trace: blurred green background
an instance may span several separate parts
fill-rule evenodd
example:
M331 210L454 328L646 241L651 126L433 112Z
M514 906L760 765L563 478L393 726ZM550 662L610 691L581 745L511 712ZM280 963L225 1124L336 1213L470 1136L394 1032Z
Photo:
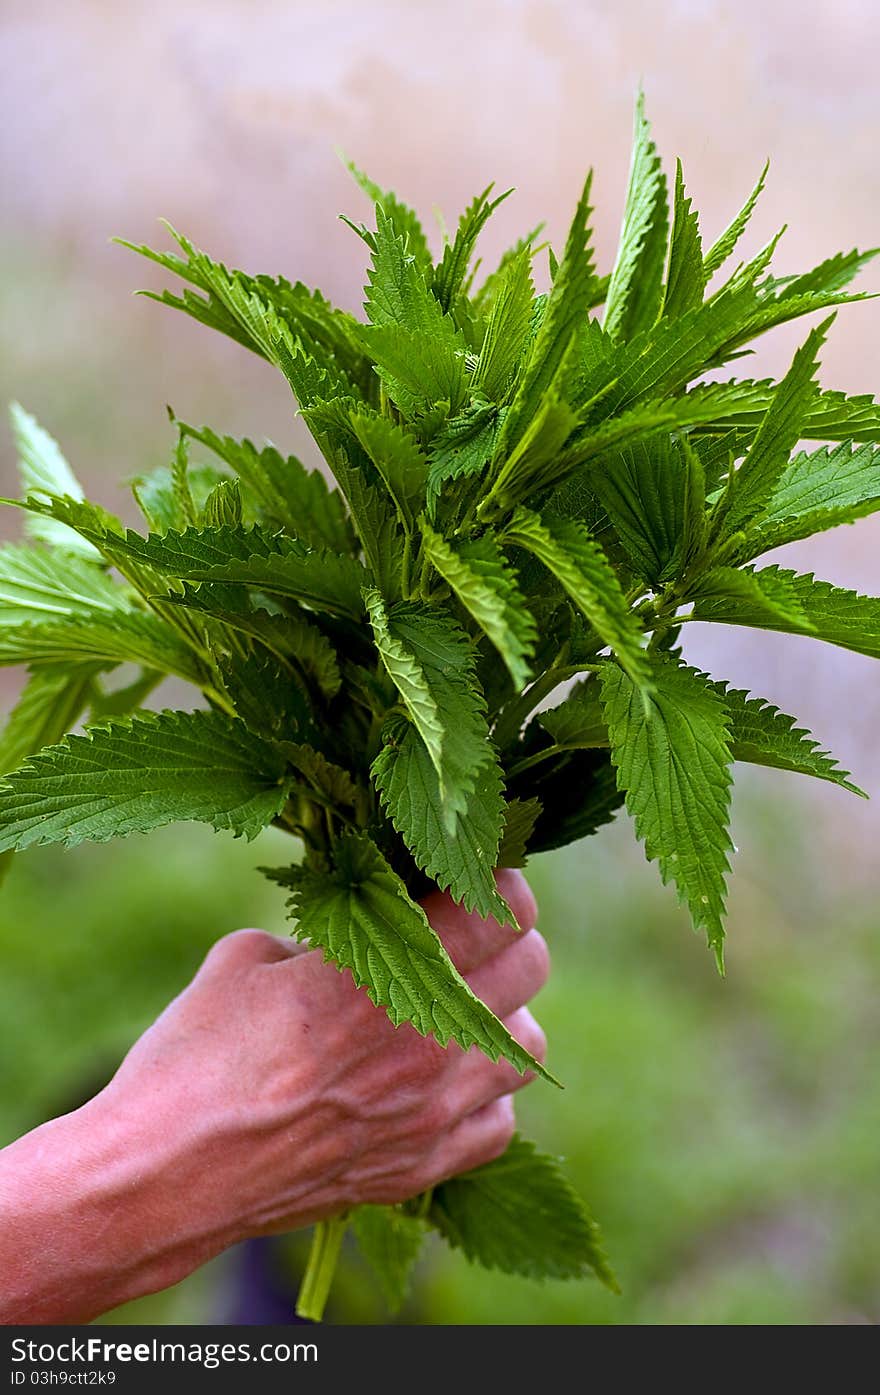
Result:
M489 179L519 186L484 234L486 261L542 217L558 247L588 163L596 167L596 244L603 267L613 251L626 177L633 91L641 78L668 173L677 153L710 241L740 204L769 153L772 177L754 219L749 254L787 220L778 272L801 270L837 250L880 241L875 68L880 16L872 0L782 0L775 6L687 0L660 7L629 0L376 0L367 12L353 0L222 0L68 0L7 0L0 9L0 397L18 397L59 439L94 496L133 520L120 483L164 460L171 443L163 406L170 401L183 419L309 451L283 383L253 357L156 307L129 299L134 286L165 282L106 240L114 233L161 244L160 213L230 263L301 278L357 310L364 250L334 215L366 210L332 152L335 144L429 215L439 203L450 220ZM718 980L711 959L636 848L625 817L578 849L539 858L530 870L557 970L537 1004L566 1093L535 1084L520 1098L523 1128L559 1154L600 1220L625 1293L615 1300L590 1283L533 1285L475 1271L437 1244L426 1250L403 1321L439 1323L873 1323L880 1319L880 915L877 806L791 776L738 771L727 981ZM0 1143L99 1089L133 1039L184 984L215 937L246 923L283 931L282 898L253 869L282 856L272 832L248 847L192 827L115 845L19 858L0 897ZM878 671L872 661L797 639L693 625L687 647L692 660L798 714L872 793L880 792ZM879 388L880 301L843 311L824 354L822 384L855 392ZM787 549L785 563L878 594L878 519ZM222 1321L229 1312L238 1259L227 1255L173 1291L124 1309L107 1320ZM380 1322L373 1283L350 1254L328 1316L334 1321ZM782 373L795 343L786 329L763 340L748 374ZM0 432L0 494L15 490L10 441ZM306 1240L285 1244L277 1262L296 1271ZM11 705L19 676L0 673L0 704ZM14 536L20 520L7 510L0 533Z

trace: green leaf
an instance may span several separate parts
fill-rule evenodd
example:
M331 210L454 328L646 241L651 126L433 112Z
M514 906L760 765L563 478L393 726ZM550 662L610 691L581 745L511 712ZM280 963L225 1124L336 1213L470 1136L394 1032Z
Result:
M428 461L415 437L405 428L364 405L351 413L351 421L355 436L380 475L408 531L413 531L416 518L425 506Z
M288 665L294 664L329 697L334 697L340 690L342 679L336 652L331 642L306 614L290 605L282 615L253 604L246 590L233 598L241 602L233 607L230 588L204 583L194 587L185 583L181 595L167 597L168 602L187 607L211 617L213 622L254 638Z
M525 867L527 860L527 848L537 820L541 812L541 804L537 798L523 799L513 798L507 802L503 832L498 852L498 866L504 868L516 868Z
M337 813L352 809L360 816L366 811L365 791L357 785L349 771L330 761L324 754L307 743L292 743L287 741L282 744L284 752L294 767L310 786L312 791L326 807Z
M195 526L197 521L197 511L189 484L188 475L189 463L187 437L181 432L172 458L171 469L172 488L179 518L183 527Z
M538 329L535 335L497 445L496 456L503 463L513 450L541 408L548 391L554 383L559 393L577 328L586 314L594 275L590 246L590 173L587 178L569 231L563 256Z
M634 138L625 208L618 250L606 298L604 330L615 339L627 339L653 324L660 310L668 228L668 210L666 182L655 146L650 137L650 127L644 115L644 97L640 92L636 108Z
M810 333L803 346L796 352L790 370L780 384L745 460L731 477L719 507L718 518L728 533L734 532L764 510L787 466L791 452L801 435L805 416L817 393L815 378L818 352L826 337L830 318Z
M384 191L352 162L343 158L343 162L359 186L374 205L379 203L398 237L405 241L410 253L424 274L431 270L432 258L422 226L415 212L405 204L391 191Z
M673 225L671 237L669 262L663 306L664 316L676 318L702 304L706 281L699 228L698 216L685 192L681 162L677 160Z
M455 593L461 603L495 646L506 664L516 689L522 689L530 679L529 660L534 651L536 632L534 620L516 583L516 575L489 534L456 547L423 523L422 532L425 555Z
M874 248L862 253L855 249L847 253L838 253L825 260L808 272L787 280L779 295L779 301L797 299L805 295L834 293L851 282L864 266L878 255L880 248Z
M115 613L77 614L69 618L14 625L0 629L0 665L28 664L37 665L90 661L113 664L131 662L176 675L199 686L204 675L195 654L170 627L156 617L144 613L119 611Z
M188 525L182 515L175 492L172 471L166 467L159 467L131 481L132 492L151 531L162 534L170 530L182 530ZM190 465L187 471L187 481L198 518L210 494L220 484L228 485L233 483L229 476L212 465L202 464ZM256 520L251 516L248 521L252 523Z
M802 609L804 621L771 614L756 604L750 605L741 599L719 598L700 600L695 605L691 619L761 628L794 634L802 634L880 659L880 599L866 596L814 579L812 574L800 575L790 570L771 566L755 572L748 571L762 588L784 587Z
M531 1070L552 1081L553 1077L520 1046L459 975L420 906L411 900L404 886L372 842L363 834L346 834L336 842L334 871L325 874L298 867L289 874L293 892L290 903L299 935L341 967L350 969L357 987L364 987L375 1005L384 1007L395 1026L409 1021L422 1036L433 1035L444 1047L452 1039L465 1050L476 1044L493 1061L503 1056L521 1072Z
M358 1206L352 1213L352 1225L359 1249L373 1272L390 1313L394 1315L400 1310L408 1294L411 1270L419 1256L427 1230L423 1219L409 1214L399 1206Z
M241 492L239 480L221 480L211 491L205 501L202 512L202 520L206 528L213 529L228 527L236 528L242 526L243 516Z
M643 635L627 604L618 579L604 554L587 529L574 521L542 516L519 507L506 531L507 539L531 552L552 574L605 643L610 645L636 683L645 684L650 680L642 642Z
M0 548L0 627L44 621L100 612L110 615L130 610L130 600L127 591L91 560L68 553L54 554L41 548L10 544Z
M219 436L207 428L196 429L180 422L180 429L190 437L202 443L235 471L257 499L267 521L285 529L311 547L344 553L356 551L356 543L343 500L337 491L330 489L320 470L307 470L295 456L283 457L271 444L258 448L251 441Z
M593 749L580 749L556 754L556 758L533 765L523 773L510 775L508 789L515 797L527 800L537 799L541 807L526 846L529 855L564 847L594 833L614 818L624 799L617 788L614 771L608 751ZM546 734L535 738L540 729L533 723L527 730L522 750L525 760L552 746L552 739Z
M384 744L370 771L387 813L418 865L443 890L449 890L454 900L485 918L491 915L502 924L512 920L512 912L497 890L494 877L505 811L500 770L494 760L483 765L463 811L458 814L454 830L448 828L439 779L428 750L417 729L400 716L389 723L383 734Z
M480 769L492 759L483 701L473 682L474 652L466 636L448 614L426 605L404 602L387 610L377 591L365 592L366 608L380 658L428 752L438 778L444 820L450 833L455 831L457 817L466 812Z
M498 471L491 491L478 507L478 518L491 518L509 510L513 504L525 500L556 483L559 476L559 461L564 445L578 422L578 417L562 397L562 382L567 368L563 362L555 380L549 385L540 405Z
M87 840L101 842L182 820L202 821L251 839L278 814L288 795L284 761L274 747L248 731L244 724L217 712L141 714L120 722L92 727L38 753L0 783L0 851L51 843L73 846Z
M466 395L465 370L466 345L455 330L455 339L450 339L450 329L434 335L426 331L416 331L395 323L381 323L364 327L358 335L365 352L374 360L378 374L390 399L408 421L417 418L442 401L449 404L453 412L458 411Z
M442 258L434 273L433 282L433 291L441 306L446 311L452 310L460 294L467 289L466 284L469 266L479 234L494 211L514 190L509 190L490 202L490 195L495 185L490 185L481 194L477 195L460 218L455 238L446 244Z
M194 582L227 582L260 588L270 594L291 597L314 608L357 618L362 614L360 591L367 574L355 559L333 553L306 550L297 540L267 533L259 529L223 528L219 529L192 529L144 538L128 529L123 537L93 533L106 555L116 562L128 559L179 580Z
M55 440L16 402L10 405L11 426L17 453L19 473L23 495L83 497L83 491ZM95 550L74 532L50 518L31 516L27 522L27 532L38 542L96 560Z
M840 768L836 760L805 730L796 726L796 719L783 713L762 698L750 696L747 691L730 689L725 683L715 682L708 685L722 697L730 720L730 744L733 759L812 776L835 784L866 799L863 791L849 781L849 772Z
M696 929L703 926L721 967L728 853L732 846L728 830L730 783L729 720L723 702L695 671L667 661L655 665L655 687L647 701L621 669L609 663L603 667L602 698L619 788L625 792L626 805L649 859L658 861L663 883L674 880L681 899L687 902Z
M703 262L704 277L707 281L723 264L730 256L746 228L758 199L764 187L769 166L768 160L764 166L757 182L743 207L705 255Z
M824 447L811 453L800 452L791 461L780 478L765 512L749 533L744 546L747 557L753 557L781 545L868 515L880 509L880 448L846 441L835 447Z
M401 236L381 204L376 204L376 229L372 246L373 253L366 291L365 311L371 326L396 326L431 343L433 350L444 357L463 355L464 345L454 323L430 288L425 271L410 252L407 238Z
M527 248L510 261L500 281L493 302L479 356L472 380L472 391L483 394L492 401L499 403L506 397L513 377L526 349L531 329L534 301L534 290L531 274L531 249Z
M445 423L431 441L428 483L428 499L432 520L436 514L436 505L444 483L467 476L485 473L494 454L498 433L503 417L494 404L475 400L465 411Z
M8 716L0 738L0 773L4 774L16 768L25 758L41 748L55 744L74 727L92 698L94 680L100 666L85 662L60 667L42 668L30 674L22 692Z
M453 1248L462 1250L470 1261L489 1269L536 1278L576 1279L592 1274L614 1293L620 1291L602 1246L599 1230L586 1207L563 1174L556 1158L540 1153L533 1144L517 1134L502 1157L435 1187L428 1219Z
M218 664L223 686L238 716L252 732L276 742L287 742L296 737L303 739L313 736L312 714L308 698L293 667L279 661L276 656L259 647L222 657Z
M704 572L688 592L688 599L695 602L692 618L700 618L704 607L718 601L725 605L740 603L747 615L762 617L758 623L772 629L777 621L796 627L794 632L810 633L812 629L795 588L781 575L768 568L760 572L721 565Z
M589 472L589 485L602 504L638 576L654 584L664 579L677 550L684 528L691 464L680 451L674 449L667 433L657 434L634 445L601 458Z
M552 738L555 746L562 749L578 749L609 746L608 732L599 698L599 684L590 679L578 683L563 703L554 708L544 710L538 713L535 719Z

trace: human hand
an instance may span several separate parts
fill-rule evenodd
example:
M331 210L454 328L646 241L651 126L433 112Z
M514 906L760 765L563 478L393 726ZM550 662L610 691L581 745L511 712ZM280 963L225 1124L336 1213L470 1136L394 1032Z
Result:
M362 1203L396 1203L504 1152L513 1132L512 1093L528 1081L507 1064L420 1037L409 1025L394 1029L384 1012L320 955L263 932L249 929L228 935L213 947L193 980L133 1046L109 1085L84 1107L47 1123L0 1151L0 1322L84 1322L133 1297L166 1288L239 1239L304 1226ZM549 971L546 945L534 927L535 901L520 873L500 872L498 881L524 932L467 914L438 892L425 899L424 908L462 974L532 1055L544 1061L545 1036L524 1005L543 984Z

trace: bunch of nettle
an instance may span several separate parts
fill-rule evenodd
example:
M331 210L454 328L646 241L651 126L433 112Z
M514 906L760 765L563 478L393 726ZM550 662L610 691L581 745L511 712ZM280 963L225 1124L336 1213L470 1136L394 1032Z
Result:
M269 874L288 889L297 934L347 971L395 1021L547 1076L459 976L417 901L433 885L483 916L508 917L492 871L591 834L625 803L647 855L676 887L721 963L732 762L743 759L854 787L833 760L777 709L687 665L679 643L684 623L707 620L811 636L867 654L880 654L880 602L756 559L767 551L880 508L880 415L872 399L818 389L815 367L831 318L811 329L782 380L704 380L770 327L857 298L842 290L872 253L837 254L804 275L777 277L769 270L778 237L722 278L764 182L707 251L678 166L671 198L640 104L619 250L610 276L597 272L590 247L589 177L559 258L549 251L549 292L534 292L535 232L516 245L475 289L474 243L500 199L478 195L435 262L415 213L353 170L375 209L375 227L354 226L370 261L363 323L299 283L227 270L175 233L182 256L135 248L190 284L156 297L261 355L284 374L337 486L282 453L179 422L171 463L134 483L146 537L86 500L54 443L20 408L13 410L31 543L0 549L1 659L31 671L1 743L0 850L113 838L179 820L200 820L251 838L270 823L295 835L302 858ZM550 1159L519 1138L502 1159L399 1208L361 1208L350 1219L393 1304L427 1226L485 1265L528 1274L612 1278L588 1214ZM320 1226L300 1308L320 1314L344 1220ZM204 701L195 711L142 710L167 674L188 680ZM800 439L838 443L792 453ZM190 464L193 446L213 462Z

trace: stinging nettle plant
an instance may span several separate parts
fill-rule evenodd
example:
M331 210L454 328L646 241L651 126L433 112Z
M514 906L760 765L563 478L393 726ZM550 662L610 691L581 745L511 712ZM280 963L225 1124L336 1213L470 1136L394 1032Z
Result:
M721 964L732 762L747 761L814 776L861 793L793 717L686 664L679 642L685 623L705 620L802 635L880 657L880 602L756 558L770 550L880 509L880 411L872 398L818 388L817 360L833 315L811 329L781 381L703 377L745 355L756 336L794 318L861 298L844 289L874 252L838 254L802 275L777 277L769 269L779 236L724 275L763 186L766 168L741 211L707 250L678 165L671 195L640 102L619 249L610 276L598 273L591 252L589 176L559 259L549 252L550 292L536 295L531 274L540 228L518 243L475 289L474 243L500 199L480 193L435 262L416 214L351 167L375 208L375 227L351 224L369 256L364 323L299 283L227 270L175 232L180 255L133 247L187 283L155 297L260 354L283 373L337 486L278 451L177 422L172 462L133 485L148 533L138 534L86 499L54 442L18 407L12 413L30 542L0 548L0 657L31 672L1 740L0 851L109 838L192 819L251 838L271 823L301 840L301 860L268 874L288 890L297 934L351 974L393 1021L550 1077L464 984L417 902L435 884L481 916L511 917L492 873L595 832L625 804L648 856L675 887ZM398 1208L367 1207L318 1227L299 1309L320 1317L343 1230L349 1219L392 1307L399 1304L424 1232L432 1226L470 1259L511 1273L613 1279L590 1216L552 1160L518 1137L503 1158ZM207 703L196 711L141 710L167 674L188 680Z

